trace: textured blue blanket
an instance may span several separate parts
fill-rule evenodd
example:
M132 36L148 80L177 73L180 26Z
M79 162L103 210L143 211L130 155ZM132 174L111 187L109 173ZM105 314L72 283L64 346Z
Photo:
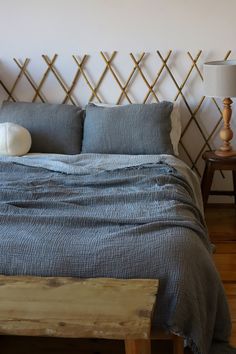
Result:
M120 165L111 169L99 168L96 158L91 158L90 165L98 168L87 168L74 159L72 166L65 168L62 161L54 165L38 163L36 159L0 159L0 273L8 275L24 275L94 277L141 278L159 278L160 282L155 319L156 324L173 332L184 336L188 345L197 353L205 354L212 353L236 353L222 342L227 341L230 331L230 319L227 304L222 286L211 256L211 248L201 213L196 206L192 189L175 168L163 162Z

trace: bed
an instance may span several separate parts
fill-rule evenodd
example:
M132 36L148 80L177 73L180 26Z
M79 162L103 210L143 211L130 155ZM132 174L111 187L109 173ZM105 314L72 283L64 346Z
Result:
M52 122L65 107L5 103L0 114L0 122L12 122L26 126L25 121L17 121L22 115L27 122L34 117L28 128L32 136L32 152L23 156L0 156L0 273L4 275L65 276L84 278L98 277L159 279L160 283L153 326L184 337L186 345L195 353L202 354L235 353L228 344L231 326L230 316L224 290L212 259L212 247L207 234L198 178L186 164L175 156L173 139L169 135L173 127L173 105L169 103L150 105L129 105L125 107L101 107L89 104L84 115L75 110L76 119L67 120L66 127L57 130ZM39 135L35 128L37 114L45 118L45 109L49 109L51 118L47 121L47 129L41 117ZM49 135L50 129L58 131L53 140ZM81 140L82 148L78 147L78 136ZM57 151L63 144L65 151ZM157 115L159 125L155 129ZM70 135L68 125L72 126Z

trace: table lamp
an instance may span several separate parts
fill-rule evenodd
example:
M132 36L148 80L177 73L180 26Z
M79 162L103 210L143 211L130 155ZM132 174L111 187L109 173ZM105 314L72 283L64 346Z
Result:
M216 155L224 157L236 155L236 151L233 151L230 142L233 137L233 132L230 126L231 115L232 113L231 105L233 102L230 97L236 97L236 60L228 60L226 61L218 61L208 62L204 64L204 83L205 95L208 97L219 97L223 98L223 102L224 106L223 111L223 117L224 125L220 132L220 137L223 142L222 146L217 150L215 152Z

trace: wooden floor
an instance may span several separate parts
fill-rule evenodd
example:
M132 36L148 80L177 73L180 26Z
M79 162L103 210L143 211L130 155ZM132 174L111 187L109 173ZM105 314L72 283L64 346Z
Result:
M219 205L209 205L206 209L206 218L211 240L216 245L216 252L214 255L214 259L224 285L230 307L232 320L233 330L232 332L231 343L236 346L236 205Z
M216 252L214 256L215 261L225 287L231 309L233 325L233 329L231 341L236 346L236 254L236 206L221 206L208 206L206 210L206 218L211 239L216 246ZM61 354L124 354L124 346L122 341L90 340L63 339L43 338L9 337L2 336L1 339L0 353L9 354ZM152 354L172 354L172 346L171 342L165 341L152 341Z

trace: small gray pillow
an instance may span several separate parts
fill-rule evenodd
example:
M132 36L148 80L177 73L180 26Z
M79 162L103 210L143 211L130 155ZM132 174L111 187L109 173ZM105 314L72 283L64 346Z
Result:
M78 107L70 105L62 104L33 103L21 102L12 102L4 101L0 113L0 123L9 122L18 124L24 127L30 132L32 139L32 145L30 151L31 152L70 154L79 154L81 150L83 114L83 111Z
M173 103L165 101L160 103L146 104L133 104L121 106L110 107L98 106L91 104L86 107L86 111L84 125L84 132L82 146L82 153L99 153L122 154L173 154L173 149L170 137L171 125L171 114L173 107Z

